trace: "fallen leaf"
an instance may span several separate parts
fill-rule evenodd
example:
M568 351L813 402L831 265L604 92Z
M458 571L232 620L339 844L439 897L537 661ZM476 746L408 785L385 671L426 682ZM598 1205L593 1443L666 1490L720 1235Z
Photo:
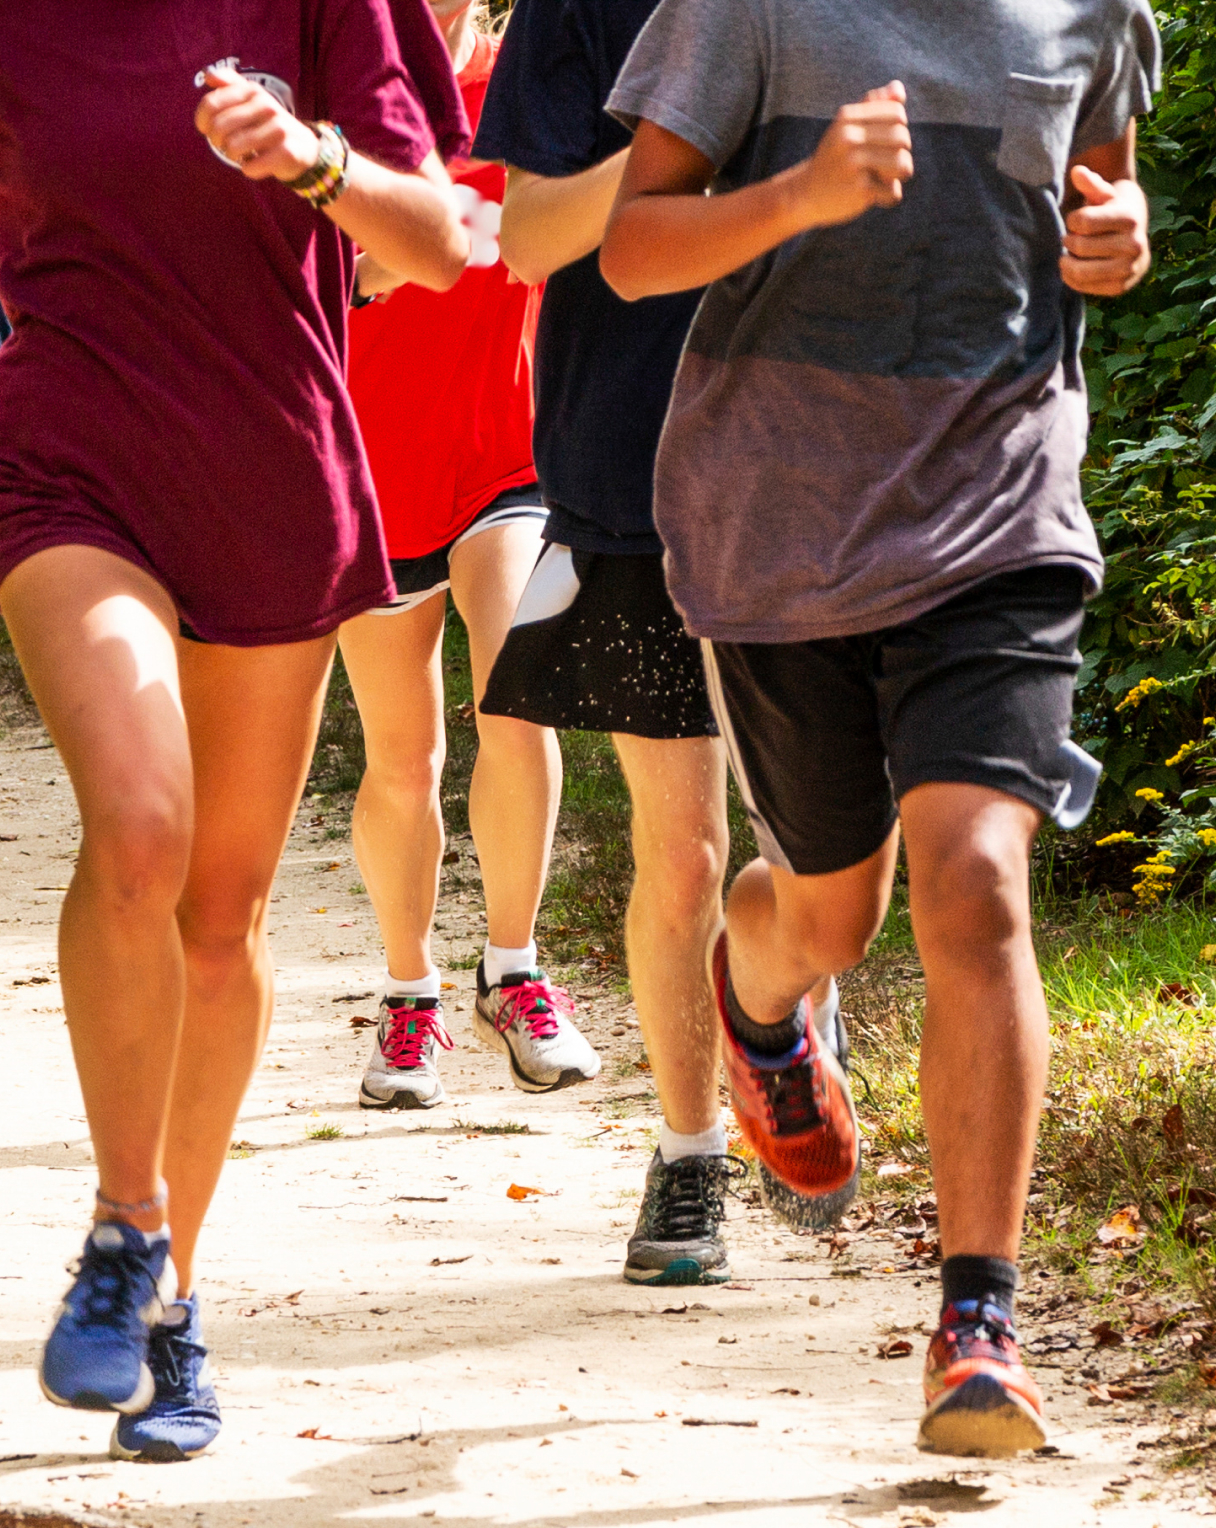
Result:
M755 1420L711 1419L697 1418L685 1418L681 1420L683 1426L694 1427L719 1426L750 1428L757 1428L759 1423Z
M664 1418L668 1415L666 1411L658 1411L654 1413L655 1417L660 1419ZM22 1457L37 1457L32 1455Z
M508 1198L517 1201L524 1201L531 1195L544 1195L546 1191L540 1188L523 1186L511 1182L506 1192Z
M1087 1406L1106 1406L1112 1404L1113 1399L1108 1388L1103 1385L1089 1385L1089 1396Z
M636 1473L623 1466L620 1472L622 1476L632 1479L638 1479L639 1477Z
M770 1393L777 1395L784 1395L797 1396L801 1393L798 1388L788 1387L780 1387Z
M1090 1329L1090 1334L1095 1340L1095 1348L1117 1347L1123 1344L1124 1337L1121 1331L1113 1327L1109 1320L1103 1320Z
M312 912L316 914L325 914L328 910L326 906L322 906L311 909Z
M441 990L456 990L456 984L447 980L446 982L441 982Z
M303 1288L283 1297L283 1302L292 1305L297 1304L304 1291Z
M1133 1247L1144 1237L1139 1207L1132 1204L1115 1212L1106 1223L1099 1227L1097 1234L1097 1240L1107 1247Z
M723 1335L718 1338L718 1345L735 1345L738 1341L737 1337L730 1337Z
M1173 1147L1180 1147L1185 1143L1186 1135L1185 1121L1183 1111L1180 1105L1176 1103L1163 1113L1161 1124L1162 1135Z
M915 1171L913 1167L905 1163L899 1162L886 1162L877 1167L876 1176L881 1179L890 1178L907 1175Z
M296 1434L296 1438L315 1440L317 1441L328 1440L332 1441L332 1435L321 1433L316 1426L304 1430Z
M1195 992L1180 982L1168 982L1160 985L1155 999L1160 1003L1174 1001L1188 1007L1195 1007L1197 1001Z
M371 1017L355 1015L349 1019L349 1027L356 1030L375 1025L377 1020Z
M878 1346L877 1355L880 1359L892 1359L910 1356L914 1351L912 1343L905 1338L891 1338Z
M430 1266L439 1266L460 1264L471 1259L474 1254L469 1254L460 1257L450 1258L435 1258L431 1259Z
M543 1438L540 1442L538 1446L552 1446L552 1440L548 1438Z
M686 1313L690 1307L686 1303L679 1306L666 1307L661 1310L660 1314L673 1314L680 1315Z
M1109 1384L1106 1388L1108 1393L1113 1400L1128 1400L1151 1394L1155 1387L1154 1382L1150 1381L1138 1382Z

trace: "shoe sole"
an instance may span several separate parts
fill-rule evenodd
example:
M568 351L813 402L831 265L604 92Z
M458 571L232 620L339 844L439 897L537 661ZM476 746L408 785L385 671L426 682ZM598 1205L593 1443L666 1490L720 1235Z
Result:
M152 1443L138 1451L126 1449L117 1438L117 1425L109 1442L109 1456L116 1460L155 1463L173 1463L184 1462L201 1456L211 1444L195 1450L184 1451L176 1444L168 1440Z
M1035 1409L991 1374L979 1373L939 1396L926 1412L919 1429L917 1447L924 1452L969 1457L1002 1458L1043 1447L1047 1434Z
M764 1162L757 1158L762 1202L778 1220L795 1229L827 1230L835 1226L857 1196L860 1177L860 1160L853 1176L843 1188L821 1195L804 1195L785 1184Z
M399 1090L386 1100L367 1093L361 1085L358 1100L360 1107L366 1109L385 1109L408 1110L432 1108L445 1100L446 1092L441 1083L433 1096L424 1099L410 1090Z
M825 1226L839 1215L856 1194L861 1164L861 1142L855 1107L846 1072L838 1059L820 1037L816 1036L818 1053L821 1061L842 1092L847 1103L858 1155L857 1165L851 1178L844 1183L821 1191L799 1190L788 1184L756 1153L757 1162L763 1172L767 1172L773 1185L780 1185L791 1198L787 1200L777 1196L788 1211L793 1212L797 1209L796 1201L802 1201L808 1208L799 1214L810 1214L810 1202L817 1201L824 1205ZM719 921L707 942L705 956L706 975L719 1023L725 1027L725 1020L718 1006L714 958L719 940L726 929L725 919ZM734 1103L734 1094L728 1068L726 1074L727 1086L736 1120L743 1125ZM789 1221L794 1225L812 1225L815 1221L800 1218ZM783 1220L786 1216L776 1204L770 1203L770 1207ZM832 1209L839 1202L841 1209Z
M593 1073L585 1073L575 1068L564 1069L556 1081L549 1083L539 1082L529 1077L519 1068L516 1056L505 1038L479 1008L475 1007L472 1019L472 1026L475 1037L485 1046L506 1055L509 1061L512 1083L521 1091L532 1094L540 1094L554 1092L581 1082L592 1080L600 1071L599 1065Z
M138 1414L146 1410L153 1400L155 1392L155 1382L148 1364L141 1364L139 1384L131 1396L124 1402L116 1403L96 1392L84 1390L69 1398L58 1396L48 1385L40 1369L39 1374L39 1385L45 1397L54 1404L61 1407L86 1411L115 1412L126 1415Z
M721 1265L705 1269L693 1258L680 1258L662 1269L647 1269L632 1267L627 1263L622 1271L624 1280L632 1284L653 1287L669 1287L723 1284L729 1282L732 1276L729 1268Z

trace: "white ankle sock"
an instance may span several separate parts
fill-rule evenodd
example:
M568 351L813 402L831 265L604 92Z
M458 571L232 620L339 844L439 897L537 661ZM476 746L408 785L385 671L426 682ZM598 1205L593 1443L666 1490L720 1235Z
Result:
M410 981L401 980L394 977L386 967L383 993L389 997L410 997L429 996L438 997L440 993L440 973L436 967L423 977Z
M839 1008L839 995L836 979L832 977L828 996L823 1003L814 1006L813 1015L815 1026L820 1039L834 1055L838 1056L838 1040L836 1020Z
M535 968L537 963L537 948L534 940L527 946L519 949L496 946L487 940L483 956L483 966L486 983L491 987L500 982L506 975Z
M725 1127L721 1121L701 1132L692 1134L676 1133L664 1120L661 1126L659 1142L660 1155L665 1164L670 1164L684 1157L696 1155L723 1156L727 1150L727 1140Z

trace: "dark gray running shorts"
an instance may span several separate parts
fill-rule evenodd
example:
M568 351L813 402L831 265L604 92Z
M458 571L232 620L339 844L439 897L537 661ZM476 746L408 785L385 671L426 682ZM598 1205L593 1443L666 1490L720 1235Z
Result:
M855 865L879 850L897 819L897 802L913 787L928 782L971 783L1003 791L1072 827L1088 809L1099 770L1068 738L1083 610L1083 575L1074 567L1048 565L994 576L908 622L845 638L782 644L703 643L710 694L763 857L797 874L827 874Z

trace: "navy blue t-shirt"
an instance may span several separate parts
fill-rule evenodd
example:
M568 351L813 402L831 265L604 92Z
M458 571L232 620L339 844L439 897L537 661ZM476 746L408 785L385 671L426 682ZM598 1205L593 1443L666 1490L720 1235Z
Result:
M632 553L662 550L652 518L654 459L679 356L701 293L692 292L625 303L612 292L600 275L597 250L550 276L545 289L536 338L534 456L545 502L550 510L546 536L585 551ZM658 0L516 0L487 92L473 153L546 177L563 177L589 168L630 144L630 134L603 109L631 46Z

